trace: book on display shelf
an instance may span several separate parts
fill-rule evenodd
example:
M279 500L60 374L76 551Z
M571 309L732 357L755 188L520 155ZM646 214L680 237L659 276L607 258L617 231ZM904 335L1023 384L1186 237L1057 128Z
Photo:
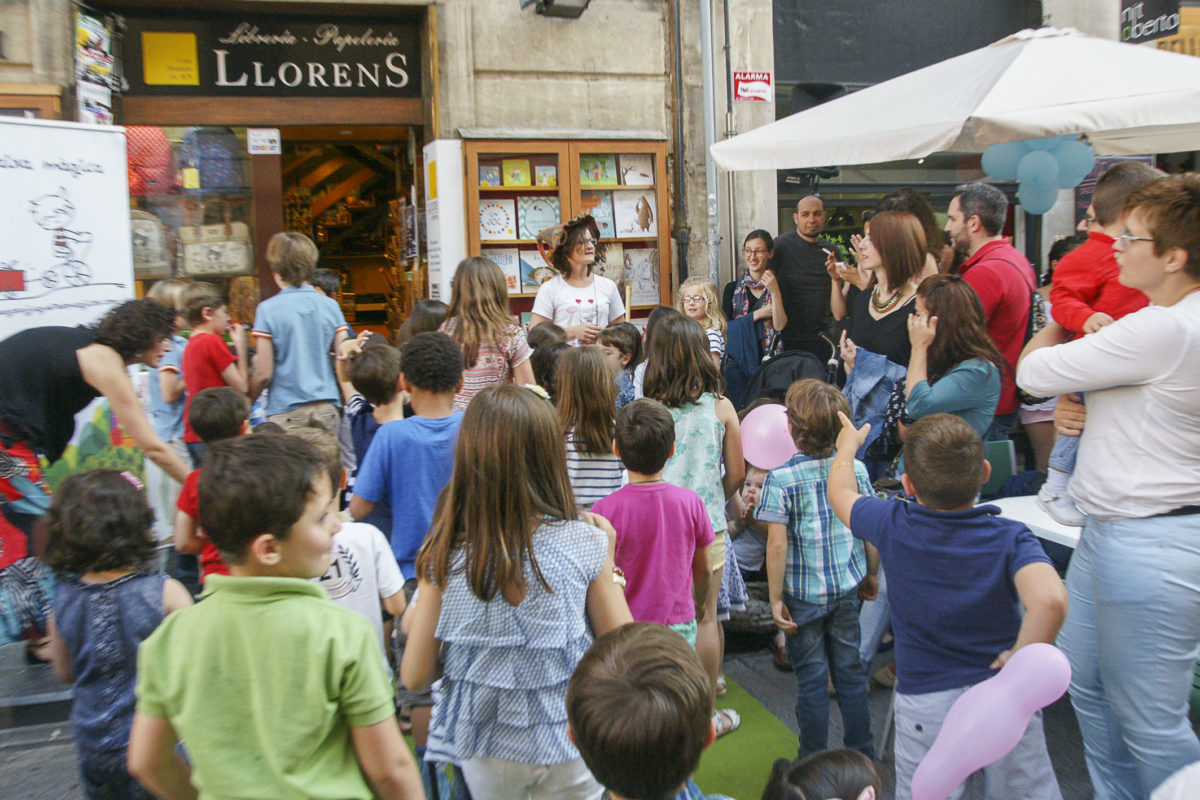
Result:
M541 187L555 187L558 185L557 176L557 169L555 165L537 165L534 167L535 185Z
M481 250L481 255L491 260L499 266L505 277L506 286L510 294L519 293L521 289L519 253L516 247L511 248L487 248Z
M546 264L538 250L521 250L519 254L522 288L522 292L536 292L540 285L551 278L556 274L554 270Z
M502 185L501 174L501 169L499 165L480 164L479 169L479 183L481 187L499 187Z
M607 278L617 284L620 293L624 296L625 277L624 272L624 253L622 244L615 242L605 242L603 255L598 257L593 266L594 273Z
M502 163L503 185L507 187L527 187L532 185L529 159L504 159Z
M579 155L580 175L580 184L585 185L607 185L615 186L619 184L617 167L615 155L608 154L604 155Z
M619 156L620 184L628 186L648 186L654 184L653 155L648 154L623 154Z
M625 247L623 251L624 263L624 277L632 289L632 304L636 306L645 305L658 305L660 296L659 289L659 267L658 252L656 248L637 248Z
M517 232L515 206L515 201L510 198L497 198L493 199L481 200L479 204L479 235L482 240L517 240Z
M612 193L607 191L584 191L581 195L581 208L584 214L589 214L595 219L601 240L613 238L617 235L613 212Z
M560 202L558 197L532 196L520 196L516 201L518 224L518 238L526 240L535 239L540 231L557 225L561 222Z
M654 191L629 191L615 191L612 198L617 238L657 238L658 231L656 215L657 209Z

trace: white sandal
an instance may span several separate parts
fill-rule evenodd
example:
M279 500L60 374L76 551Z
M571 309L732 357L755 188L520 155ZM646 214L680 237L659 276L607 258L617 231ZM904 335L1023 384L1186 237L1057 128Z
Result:
M719 709L714 711L713 718L717 739L740 728L741 718L737 711L733 709Z

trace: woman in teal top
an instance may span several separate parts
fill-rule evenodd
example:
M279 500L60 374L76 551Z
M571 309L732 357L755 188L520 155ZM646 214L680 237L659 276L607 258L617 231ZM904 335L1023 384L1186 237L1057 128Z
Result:
M913 352L908 365L905 388L907 416L914 420L938 413L951 413L963 417L982 437L990 426L1000 394L1000 370L1006 367L1003 358L988 335L983 307L973 288L957 275L936 275L926 279L919 285L916 296L916 312L908 318L908 332Z

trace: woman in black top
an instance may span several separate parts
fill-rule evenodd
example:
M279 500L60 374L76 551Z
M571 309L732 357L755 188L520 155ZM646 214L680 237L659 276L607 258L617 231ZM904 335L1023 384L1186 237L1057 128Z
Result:
M100 395L108 399L115 415L145 454L173 478L182 483L190 471L178 455L158 436L142 410L126 368L137 362L154 368L171 346L170 337L174 330L174 310L148 300L128 301L110 312L93 328L43 327L24 330L0 342L0 501L0 612L0 643L21 636L35 640L43 629L49 602L42 566L30 557L27 536L35 518L48 508L50 499L41 474L40 455L53 463L60 458L75 429L75 415Z
M761 357L768 347L775 333L784 329L787 324L787 317L782 301L776 302L780 297L779 285L775 275L767 266L772 255L773 239L767 231L758 228L746 236L743 252L747 268L738 280L729 282L723 289L722 308L727 321L731 321L747 314L753 314Z
M871 290L862 292L854 299L848 328L842 337L842 351L847 371L852 370L857 347L885 356L895 364L907 367L911 354L911 344L908 337L907 318L914 311L917 282L925 260L925 236L918 218L909 213L889 211L874 215L871 219L870 235L863 240L861 266L874 275L875 283Z

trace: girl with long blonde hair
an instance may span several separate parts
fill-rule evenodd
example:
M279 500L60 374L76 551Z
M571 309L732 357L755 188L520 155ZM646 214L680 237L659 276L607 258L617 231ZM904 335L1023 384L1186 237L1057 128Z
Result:
M727 321L719 303L716 284L707 278L695 276L687 278L680 286L676 296L676 308L687 317L696 321L704 328L709 344L709 349L716 366L720 369L726 349L725 333L727 328Z
M444 321L439 329L453 338L462 348L464 359L463 386L454 398L453 411L463 411L481 390L497 383L514 382L519 384L534 383L529 357L531 353L523 329L509 317L508 292L503 272L492 260L482 257L469 257L459 263L452 284L452 298Z

